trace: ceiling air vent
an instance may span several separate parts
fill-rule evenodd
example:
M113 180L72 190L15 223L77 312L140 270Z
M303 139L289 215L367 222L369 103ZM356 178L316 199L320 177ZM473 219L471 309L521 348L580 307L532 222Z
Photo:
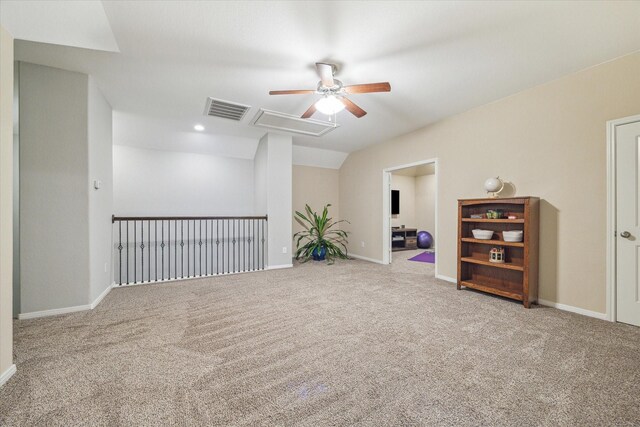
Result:
M236 121L241 121L247 112L252 107L245 105L239 104L209 97L206 104L205 111L205 115L233 120Z
M321 136L335 129L338 125L332 122L309 119L303 119L297 116L263 109L260 109L253 121L253 125L272 129L282 131L312 136Z

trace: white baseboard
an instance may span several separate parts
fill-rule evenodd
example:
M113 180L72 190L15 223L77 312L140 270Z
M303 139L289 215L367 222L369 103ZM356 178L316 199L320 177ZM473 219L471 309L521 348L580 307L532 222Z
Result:
M91 310L97 307L116 284L112 284L105 289L91 304L68 307L46 310L24 313L18 314L18 320L24 320L52 316L71 313L82 311Z
M293 266L293 264L283 264L281 265L272 265L274 266L269 265L267 268L267 270L274 270L279 269L292 268Z
M375 259L367 257L362 256L357 254L349 253L348 255L349 257L365 261L379 264L384 265L382 261L380 260Z
M603 313L592 311L569 305L558 303L538 298L538 304L559 309L565 311L572 312L578 314L603 320L607 320L607 314Z
M0 375L0 387L2 387L16 372L16 366L14 363L1 374Z
M90 309L93 309L97 307L104 298L113 288L114 284L112 284L106 288L90 305Z
M457 280L456 279L443 275L437 274L435 275L436 279L437 279L457 284Z
M21 313L18 315L18 319L21 320L31 319L58 315L65 314L82 311L90 310L92 305L88 304L87 305L83 305L54 309L38 311L25 313Z

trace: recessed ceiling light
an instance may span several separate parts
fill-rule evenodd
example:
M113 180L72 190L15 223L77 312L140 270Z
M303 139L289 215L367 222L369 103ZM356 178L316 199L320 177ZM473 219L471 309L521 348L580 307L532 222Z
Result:
M200 124L196 124L194 127L194 130L199 131L204 131L204 126Z

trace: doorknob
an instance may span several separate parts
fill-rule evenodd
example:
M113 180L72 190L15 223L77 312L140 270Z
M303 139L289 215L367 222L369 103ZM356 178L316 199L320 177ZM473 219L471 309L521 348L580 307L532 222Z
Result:
M631 233L627 231L625 231L620 233L620 236L624 238L628 238L631 237Z

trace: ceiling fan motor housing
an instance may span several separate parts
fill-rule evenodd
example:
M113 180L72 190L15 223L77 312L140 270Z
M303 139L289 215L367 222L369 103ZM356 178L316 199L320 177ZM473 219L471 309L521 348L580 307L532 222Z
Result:
M334 86L331 87L327 87L323 85L322 81L319 81L318 83L316 92L321 95L336 95L344 93L343 87L343 83L338 79L334 79Z

